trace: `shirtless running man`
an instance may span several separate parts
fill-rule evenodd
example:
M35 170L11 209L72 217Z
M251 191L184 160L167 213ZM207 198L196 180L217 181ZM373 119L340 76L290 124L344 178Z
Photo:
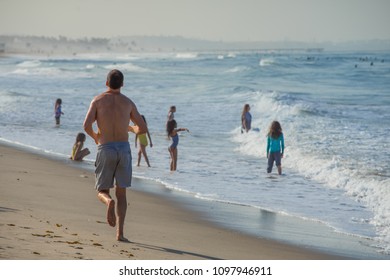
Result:
M91 103L84 122L84 129L87 134L92 137L98 146L98 150L95 164L96 182L95 187L98 192L98 199L107 206L107 220L110 226L114 227L117 225L116 239L119 241L128 241L124 236L123 230L127 207L126 188L131 186L132 172L132 161L130 147L128 140L128 128L130 120L139 128L138 134L146 133L146 126L134 103L127 97L120 92L124 78L122 73L118 70L114 69L109 72L106 83L107 91L95 97ZM115 179L115 192L117 203L110 195L110 189L114 187L114 177ZM93 124L96 120L98 130L96 133L93 129Z

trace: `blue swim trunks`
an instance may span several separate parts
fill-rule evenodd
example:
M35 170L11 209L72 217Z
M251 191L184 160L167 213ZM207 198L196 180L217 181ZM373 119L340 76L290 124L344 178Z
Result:
M132 174L132 160L130 146L128 142L113 142L105 144L99 145L95 165L96 169L95 170L96 179L95 186L96 190L100 191L103 190L107 190L114 187L114 178L115 180L115 185L119 187L125 188L131 186Z

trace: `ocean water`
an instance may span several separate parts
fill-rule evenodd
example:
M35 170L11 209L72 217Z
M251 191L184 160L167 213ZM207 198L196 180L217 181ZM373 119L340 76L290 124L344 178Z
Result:
M20 145L63 159L68 158L77 133L83 131L82 124L92 98L105 90L105 79L109 70L117 68L125 74L123 93L135 102L140 112L146 117L154 146L146 148L152 168L147 168L142 158L141 167L133 167L134 176L161 184L167 189L183 193L205 203L217 202L228 205L243 206L242 209L256 209L325 225L332 231L342 235L360 238L374 250L386 258L390 257L390 144L390 52L367 53L351 52L336 53L332 52L310 53L302 51L234 52L95 54L60 57L9 56L0 58L0 140ZM273 119L281 123L285 137L286 151L282 161L283 175L278 177L275 167L271 176L266 173L266 133ZM166 116L171 105L178 107L175 116L179 127L186 127L191 131L180 133L178 172L169 172L168 141L165 130ZM240 134L240 115L245 102L251 104L252 132ZM89 137L84 145L92 151L83 164L92 170L97 148ZM54 117L54 103L57 98L63 99L61 125L56 128ZM134 146L134 135L130 134L134 165L137 156Z

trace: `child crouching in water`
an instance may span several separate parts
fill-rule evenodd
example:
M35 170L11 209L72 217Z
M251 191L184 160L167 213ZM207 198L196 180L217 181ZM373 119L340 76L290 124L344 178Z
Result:
M179 137L178 132L182 131L186 131L188 132L190 131L186 128L176 128L177 124L175 120L173 119L167 122L167 132L168 136L172 141L171 145L167 148L170 154L171 159L170 168L171 171L175 171L177 167L177 159L178 151L177 147L179 142Z
M73 146L72 151L71 159L76 161L80 161L86 156L90 154L90 152L88 148L83 149L83 146L86 139L86 135L83 133L78 133L76 140Z
M280 175L282 174L281 159L282 157L283 159L284 147L284 137L282 131L281 124L277 121L273 121L271 124L269 131L267 135L267 149L266 153L267 153L268 162L267 173L271 173L272 171L273 165L275 160L275 162L278 170L278 174Z

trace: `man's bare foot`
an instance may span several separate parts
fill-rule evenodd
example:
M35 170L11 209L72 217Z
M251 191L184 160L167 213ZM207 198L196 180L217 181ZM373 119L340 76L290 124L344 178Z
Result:
M108 222L110 226L115 227L116 223L115 206L115 201L113 200L111 200L107 208L107 222Z
M126 238L123 236L117 236L117 241L129 243L130 241Z

